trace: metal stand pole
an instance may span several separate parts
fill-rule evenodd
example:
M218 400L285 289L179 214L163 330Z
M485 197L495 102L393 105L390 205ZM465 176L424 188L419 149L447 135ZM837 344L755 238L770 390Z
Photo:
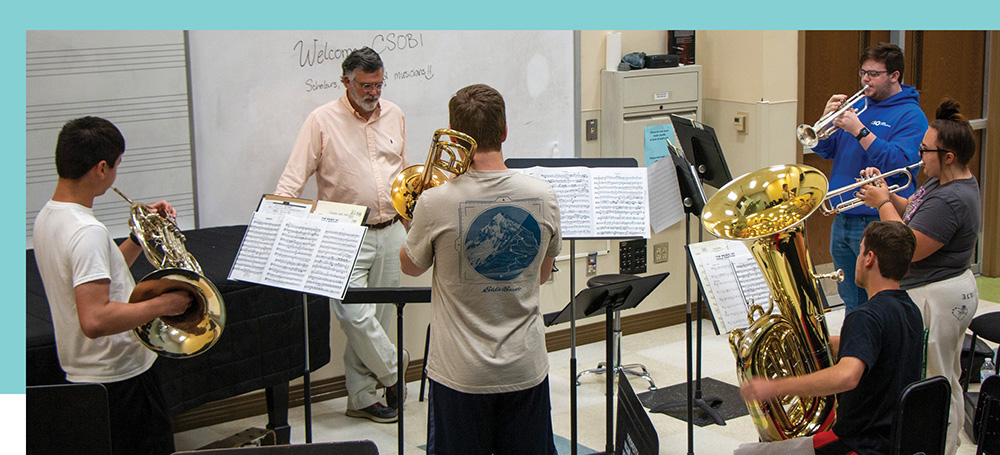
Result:
M310 363L310 348L308 302L307 294L302 293L303 304L304 326L304 337L305 365L303 379L304 407L305 419L305 443L312 443L311 397L310 372L311 368Z

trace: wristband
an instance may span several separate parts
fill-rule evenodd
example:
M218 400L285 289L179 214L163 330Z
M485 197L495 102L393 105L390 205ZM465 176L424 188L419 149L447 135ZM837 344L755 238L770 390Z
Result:
M877 212L881 207L887 203L891 202L891 200L890 199L886 199L879 203L876 208Z
M139 240L135 233L133 232L134 233L130 233L129 238L131 241L137 245L142 246L142 244Z

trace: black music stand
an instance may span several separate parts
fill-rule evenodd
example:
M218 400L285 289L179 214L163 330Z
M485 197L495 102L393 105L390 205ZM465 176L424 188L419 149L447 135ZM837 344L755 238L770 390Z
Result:
M686 153L701 161L693 165L668 141L668 148L675 167L685 212L686 245L691 243L690 225L692 215L699 218L707 200L699 175L708 175L714 178L714 184L720 187L732 179L719 146L709 147L701 144L718 144L718 140L693 139L692 135L704 136L705 126L671 114L679 141L690 144L697 143L697 153ZM694 455L693 409L696 407L712 418L716 424L725 425L725 421L710 403L722 403L721 399L717 397L703 398L701 384L701 363L703 303L701 288L697 288L697 338L698 342L696 358L697 375L693 374L693 349L694 337L692 333L691 276L692 265L690 257L686 254L686 327L687 401L667 403L652 408L651 412L660 412L683 407L687 407L688 455ZM714 132L709 127L708 131L714 139ZM702 237L702 229L699 229L699 242ZM714 169L719 165L723 169Z
M609 372L613 372L614 343L613 342L614 316L615 312L635 307L659 285L670 274L665 272L648 276L625 280L584 289L562 310L546 320L546 326L549 326L577 319L604 314L606 322L606 363ZM607 386L606 393L607 410L606 415L608 435L606 450L609 454L614 452L614 384L615 378L613 373L608 373L606 377ZM575 374L571 379L575 383Z
M616 429L615 455L659 455L658 439L655 429L646 411L630 384L624 371L620 371L618 381L619 386L618 393L618 407Z
M570 380L571 388L570 392L571 422L571 455L577 455L578 448L577 415L577 388L576 384L577 370L576 345L576 321L574 308L577 297L575 293L575 282L576 238L569 238L570 244L570 320ZM593 159L567 158L532 159L522 158L510 158L505 160L505 164L508 168L553 167L570 167L575 166L592 167L638 167L638 162L632 158L597 158ZM609 431L607 438L611 441L613 437L613 433Z
M402 287L396 288L374 287L372 288L349 288L342 302L344 304L394 304L396 308L397 338L397 368L403 364L403 308L408 303L429 303L431 299L431 289L427 287ZM397 395L399 405L397 425L397 454L403 454L404 430L404 409L405 371L397 370L397 379L403 386L398 388Z

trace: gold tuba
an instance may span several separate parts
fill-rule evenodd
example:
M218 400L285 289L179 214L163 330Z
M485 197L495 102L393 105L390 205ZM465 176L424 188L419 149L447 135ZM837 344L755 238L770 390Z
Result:
M803 221L824 202L828 184L826 177L815 168L798 165L778 165L753 172L737 178L719 190L704 207L702 217L703 227L718 237L743 240L753 239L750 249L763 273L771 294L771 303L766 311L759 305L748 301L750 326L746 330L734 329L730 334L730 343L736 357L738 376L741 384L754 376L773 378L804 375L832 366L828 330L823 312L820 290L816 282L818 278L844 279L841 271L823 275L815 275L806 244ZM747 405L762 441L774 441L810 435L830 428L834 424L836 396L816 397L794 396L777 397L763 402L749 401ZM775 303L782 314L770 314Z
M130 302L142 301L170 291L183 290L191 294L194 300L187 311L181 315L157 318L132 330L142 344L164 357L185 358L196 356L206 351L217 342L223 331L226 317L223 298L217 288L205 277L199 264L184 246L185 237L173 220L153 212L145 204L134 202L115 188L111 188L130 204L129 228L137 239L147 259L157 270L142 278L130 296Z
M460 132L449 129L439 129L434 132L430 149L425 164L418 164L409 166L396 175L391 185L390 193L392 202L400 216L407 220L412 220L413 210L420 194L425 190L442 184L451 178L443 172L447 171L455 176L465 173L470 167L477 145L476 141L472 137ZM443 135L455 140L441 139ZM442 158L443 154L447 154L447 158Z

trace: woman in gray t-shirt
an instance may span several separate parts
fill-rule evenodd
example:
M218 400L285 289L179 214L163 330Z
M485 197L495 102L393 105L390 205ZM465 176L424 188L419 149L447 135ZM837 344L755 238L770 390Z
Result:
M929 179L908 199L889 193L884 182L879 186L868 185L857 194L866 204L877 209L882 220L900 220L913 229L917 242L912 264L901 282L901 286L921 310L924 325L928 330L927 361L927 377L942 375L948 378L951 384L952 394L946 454L953 455L957 449L959 428L964 419L959 359L964 335L978 307L978 289L970 265L977 241L981 220L980 194L978 184L968 165L974 155L975 143L970 124L958 110L959 103L946 98L937 109L936 117L925 134L919 150ZM865 171L870 175L880 174L877 169L870 168Z

